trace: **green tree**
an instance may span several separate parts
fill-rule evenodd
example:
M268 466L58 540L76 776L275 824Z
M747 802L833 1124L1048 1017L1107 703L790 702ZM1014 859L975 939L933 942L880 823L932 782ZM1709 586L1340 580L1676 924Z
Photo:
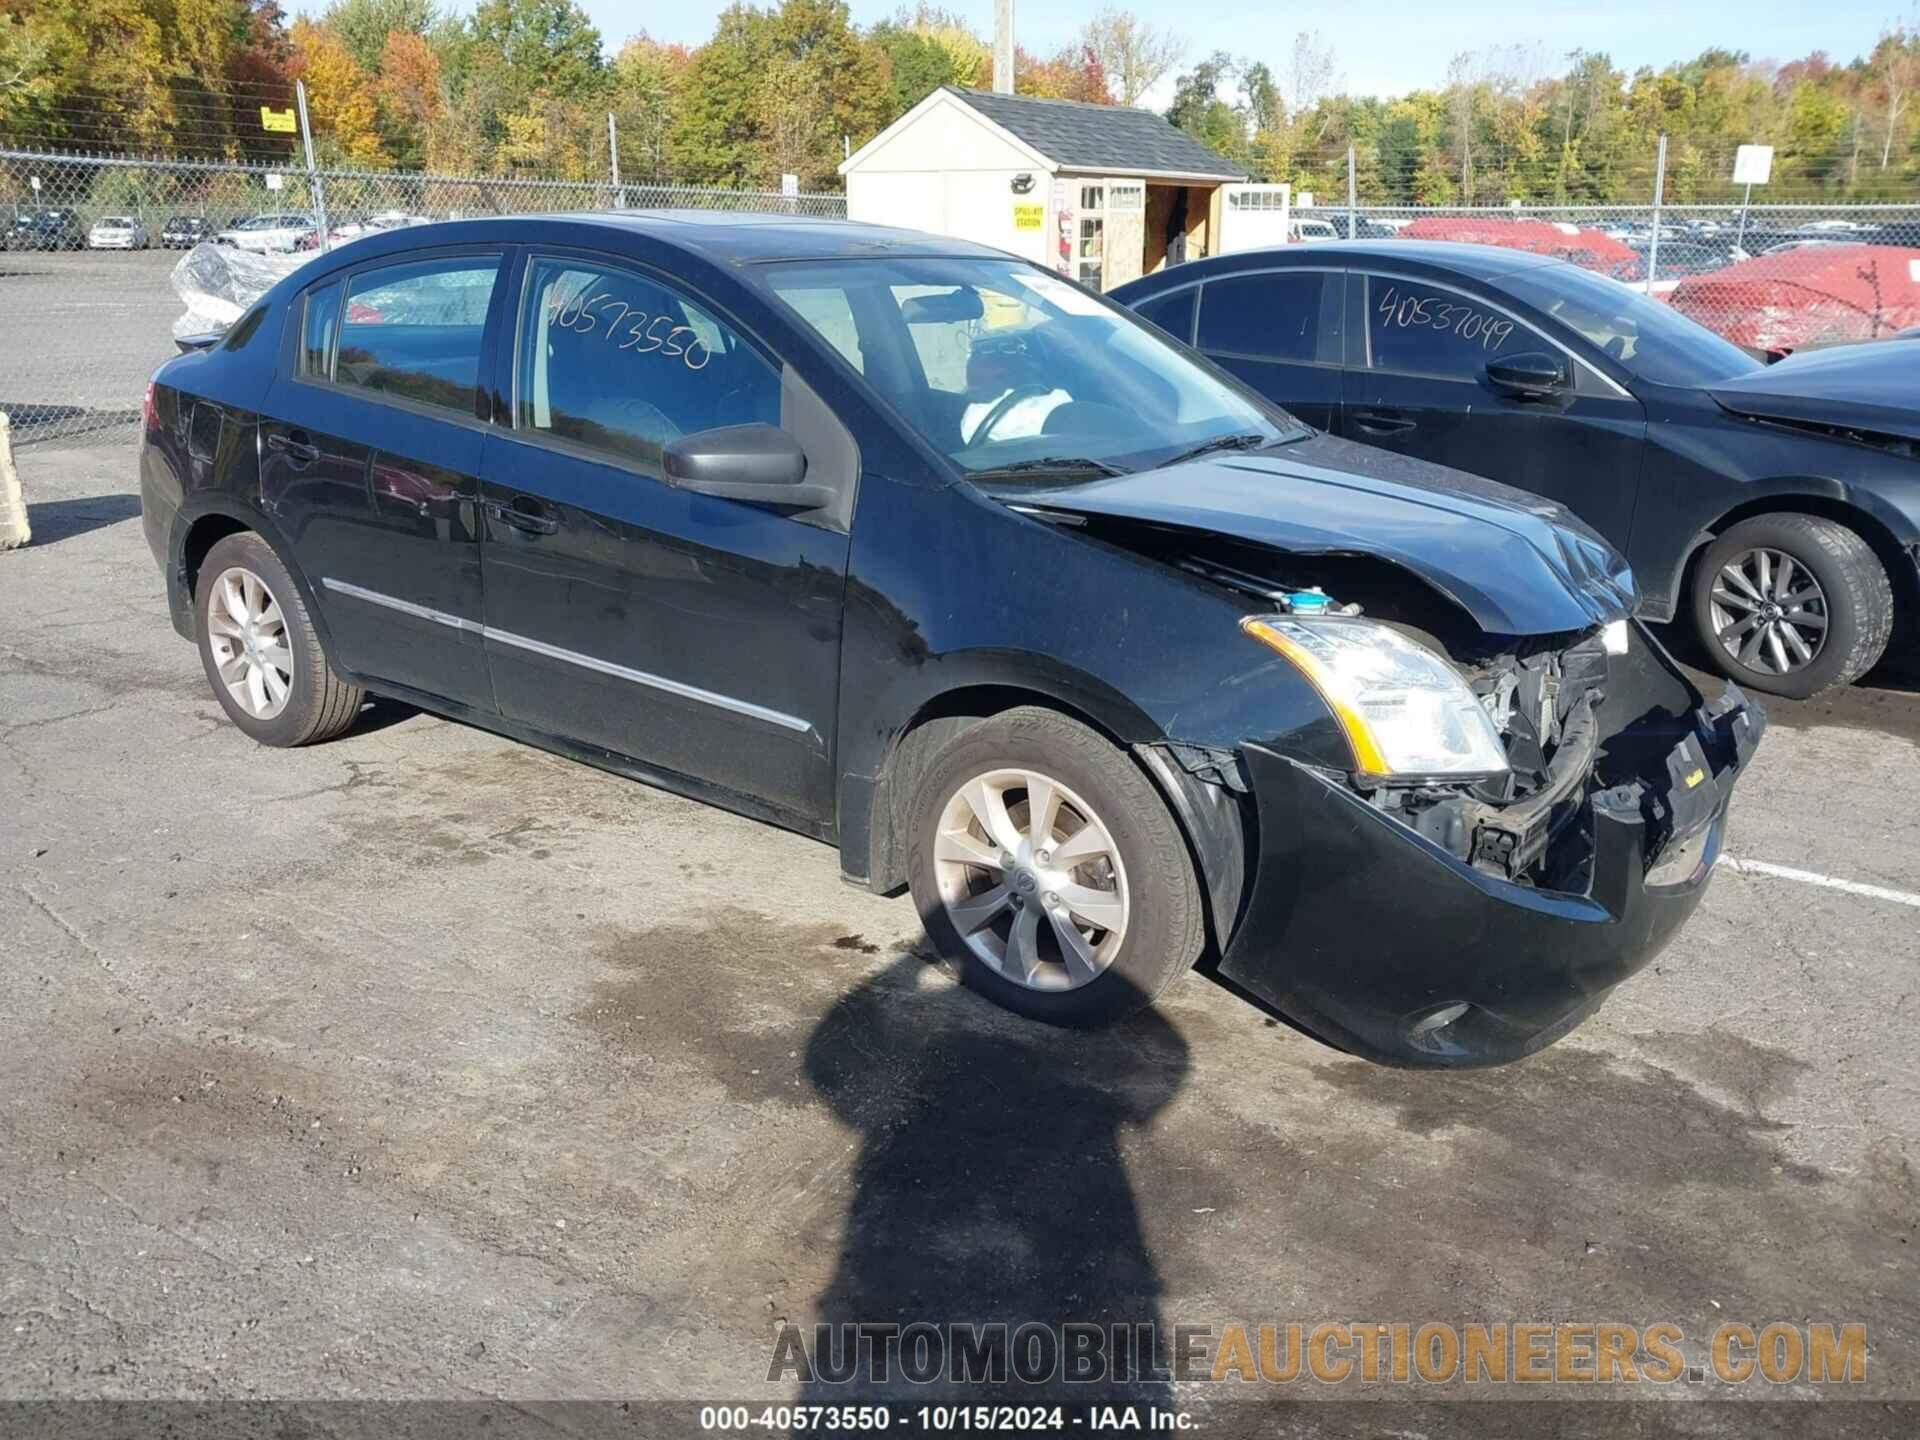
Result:
M432 0L335 0L322 15L322 22L337 34L360 67L370 74L379 74L387 48L389 34L397 31L424 37L432 31L440 15Z
M684 82L675 96L669 143L682 179L701 184L740 185L758 182L764 168L760 154L758 90L770 49L765 13L738 2L720 14L713 38L692 55Z
M521 99L540 92L570 101L602 93L607 72L600 33L574 0L482 0L467 23L471 44L505 66Z

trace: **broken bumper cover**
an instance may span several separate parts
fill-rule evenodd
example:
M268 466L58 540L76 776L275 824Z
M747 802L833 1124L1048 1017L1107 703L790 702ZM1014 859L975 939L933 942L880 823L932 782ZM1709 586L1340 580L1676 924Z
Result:
M1693 711L1691 729L1667 752L1664 772L1589 797L1591 861L1585 893L1542 890L1488 876L1390 818L1345 787L1271 751L1249 746L1243 758L1259 814L1259 860L1246 910L1219 968L1225 978L1331 1044L1378 1062L1402 1066L1469 1067L1514 1061L1558 1039L1595 1011L1612 987L1654 959L1700 903L1719 852L1732 786L1758 743L1766 718L1732 685L1720 700Z

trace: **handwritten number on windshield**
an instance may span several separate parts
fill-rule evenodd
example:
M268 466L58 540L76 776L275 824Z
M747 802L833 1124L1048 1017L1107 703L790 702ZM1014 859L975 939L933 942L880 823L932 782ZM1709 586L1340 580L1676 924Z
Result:
M1445 301L1431 296L1402 295L1393 285L1385 288L1376 305L1381 327L1424 328L1450 333L1464 341L1479 341L1484 351L1497 350L1513 332L1515 323L1468 305Z
M563 303L549 302L549 321L552 326L603 339L619 350L637 354L658 353L670 358L679 358L690 371L702 371L712 360L712 350L693 327L678 324L668 315L651 316L603 292L583 291Z

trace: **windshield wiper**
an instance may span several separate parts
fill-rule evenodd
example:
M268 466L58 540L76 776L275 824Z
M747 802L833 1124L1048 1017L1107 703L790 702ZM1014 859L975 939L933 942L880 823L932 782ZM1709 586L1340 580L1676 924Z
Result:
M1062 476L1093 474L1110 477L1123 475L1129 472L1108 462L1089 457L1042 457L1014 462L987 470L973 472L969 478L977 480L1007 477Z
M1259 448L1271 443L1278 443L1283 437L1256 432L1236 432L1217 436L1166 461L1162 467L1175 465L1221 451L1238 451Z

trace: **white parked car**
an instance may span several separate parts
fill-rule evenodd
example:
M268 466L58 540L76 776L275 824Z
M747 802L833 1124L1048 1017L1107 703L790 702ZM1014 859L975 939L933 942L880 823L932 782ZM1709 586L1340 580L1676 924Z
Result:
M290 212L258 215L220 232L215 236L215 243L232 246L255 253L290 253L299 248L302 240L316 233L317 227L312 216L304 213Z
M1293 219L1289 226L1289 240L1293 243L1318 243L1339 240L1339 233L1329 220L1309 219Z
M91 228L88 234L88 246L92 249L113 249L142 250L148 248L149 240L147 229L138 218L129 216L102 216Z

